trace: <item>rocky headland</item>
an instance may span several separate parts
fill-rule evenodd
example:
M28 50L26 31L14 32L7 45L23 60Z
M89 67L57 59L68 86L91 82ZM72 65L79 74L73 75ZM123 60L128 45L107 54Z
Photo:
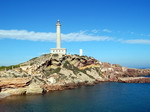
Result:
M40 94L51 91L69 89L75 88L79 86L86 85L94 85L94 84L106 81L116 82L133 83L148 83L150 82L150 78L142 77L140 76L143 75L149 75L150 73L150 69L133 69L125 67L123 67L117 64L112 64L104 62L101 62L97 60L92 57L73 55L50 54L49 54L46 54L39 57L34 58L26 62L17 65L5 67L0 67L0 98L1 98L12 95L21 95L36 94Z

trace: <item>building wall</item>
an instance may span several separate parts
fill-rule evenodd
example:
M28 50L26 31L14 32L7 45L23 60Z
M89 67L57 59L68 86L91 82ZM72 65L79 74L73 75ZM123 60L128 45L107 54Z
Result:
M51 53L56 54L66 54L66 49L64 48L56 49L58 48L52 48L51 51Z

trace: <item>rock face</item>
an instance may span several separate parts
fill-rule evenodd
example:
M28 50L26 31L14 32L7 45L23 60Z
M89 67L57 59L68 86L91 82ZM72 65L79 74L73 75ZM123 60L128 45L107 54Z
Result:
M3 94L7 93L5 94L14 95L22 95L26 93L26 88L22 87L20 88L8 88L2 89L1 93Z
M0 78L0 87L3 88L13 88L24 87L28 85L29 85L29 84L31 80L31 78Z
M40 87L41 86L35 83L33 83L29 85L26 90L26 94L39 94L43 93L43 89Z
M92 85L101 81L109 81L128 82L149 82L149 78L140 78L138 77L138 79L134 78L132 78L141 75L146 75L150 74L150 69L131 69L124 67L120 66L120 65L101 62L91 57L74 55L66 55L50 54L46 54L39 57L34 58L24 63L22 63L16 66L13 69L0 71L0 97L3 97L8 95L29 94L40 94L44 92L52 91L57 90L71 89L79 86L86 85ZM127 79L122 79L125 78Z
M150 78L142 77L126 77L124 78L119 78L119 82L130 83L150 83Z

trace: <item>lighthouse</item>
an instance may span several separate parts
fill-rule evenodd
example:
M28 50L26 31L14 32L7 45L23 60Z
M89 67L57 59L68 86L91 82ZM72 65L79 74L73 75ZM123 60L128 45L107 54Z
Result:
M59 48L57 49L61 48L61 28L60 30L61 25L59 19L56 24L56 35L57 37L56 48Z
M59 19L56 23L56 48L51 48L51 53L56 54L66 54L66 50L67 52L66 48L61 48L61 25Z

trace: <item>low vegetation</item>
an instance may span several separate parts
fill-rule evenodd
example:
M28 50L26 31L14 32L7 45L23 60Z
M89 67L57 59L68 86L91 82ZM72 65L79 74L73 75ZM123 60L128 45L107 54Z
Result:
M0 71L8 70L12 70L11 69L20 67L20 64L16 65L6 66L0 66Z
M60 72L61 68L57 67L59 68L53 69L52 68L48 70L44 70L44 75L46 76L50 76L51 74L58 73Z

